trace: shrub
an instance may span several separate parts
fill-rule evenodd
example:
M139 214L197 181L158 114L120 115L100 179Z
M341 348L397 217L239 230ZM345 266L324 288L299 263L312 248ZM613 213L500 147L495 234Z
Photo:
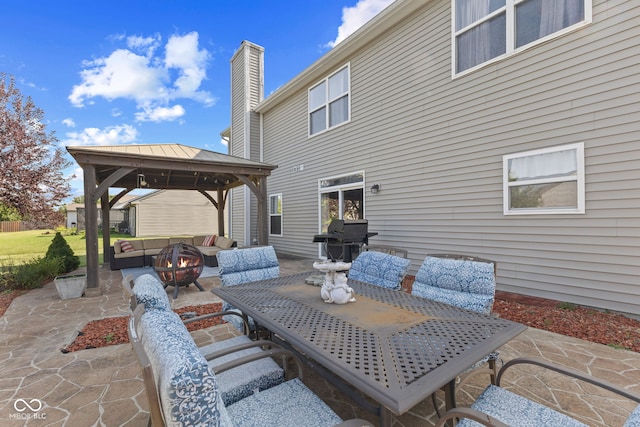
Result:
M27 263L11 266L2 276L0 284L4 290L15 289L29 289L40 288L48 281L58 275L61 270L61 258L38 258Z
M73 251L60 232L57 232L51 243L44 258L52 259L57 257L61 263L61 271L57 274L71 272L79 267L80 263L79 257L75 256Z

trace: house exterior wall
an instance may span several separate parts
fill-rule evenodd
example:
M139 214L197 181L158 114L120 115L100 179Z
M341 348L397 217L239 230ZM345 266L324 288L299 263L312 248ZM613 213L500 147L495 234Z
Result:
M465 253L498 261L498 289L632 313L640 312L640 83L639 75L640 5L636 2L593 0L593 23L454 79L451 74L451 2L447 0L420 2L402 1L415 10L350 54L340 57L340 46L298 78L305 83L286 86L283 100L257 107L263 116L264 161L280 165L269 178L269 194L283 193L283 237L270 236L270 242L279 252L314 257L319 253L311 237L318 232L318 179L365 170L365 190L378 183L382 189L377 195L364 194L369 230L379 232L370 242L407 248L414 273L428 253ZM503 214L502 155L581 142L585 145L586 214L508 216ZM309 139L307 128L307 89L348 62L351 73L351 121ZM304 163L303 171L294 167Z
M148 197L144 197L134 202L137 221L135 231L136 237L158 236L199 235L218 234L217 217L217 211L214 205L203 195L197 191L183 190L162 190L154 193ZM210 195L215 198L215 193L211 192Z

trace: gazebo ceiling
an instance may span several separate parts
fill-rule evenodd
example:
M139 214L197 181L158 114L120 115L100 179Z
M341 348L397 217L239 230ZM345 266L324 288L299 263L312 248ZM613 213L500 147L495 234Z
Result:
M93 165L96 173L96 181L98 185L122 169L121 175L110 187L132 189L137 188L160 189L180 189L212 191L237 187L246 184L240 177L252 179L267 176L278 166L177 144L154 144L148 145L105 146L74 146L66 147L68 151L80 165Z

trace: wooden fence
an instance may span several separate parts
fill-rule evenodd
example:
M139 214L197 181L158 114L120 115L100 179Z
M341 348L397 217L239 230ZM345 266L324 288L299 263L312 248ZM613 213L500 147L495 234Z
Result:
M26 226L26 222L24 221L0 221L0 232L15 232L24 231L27 229Z

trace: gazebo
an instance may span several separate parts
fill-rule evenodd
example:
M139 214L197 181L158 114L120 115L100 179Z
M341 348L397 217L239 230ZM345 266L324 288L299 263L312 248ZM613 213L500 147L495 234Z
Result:
M257 218L258 244L268 245L267 177L278 166L178 144L151 144L147 145L91 146L67 146L67 150L83 169L86 221L87 293L95 292L99 289L98 226L98 214L97 201L101 202L103 224L109 224L109 210L123 196L136 188L153 189L182 189L199 191L217 208L219 234L224 235L224 208L230 189L244 185L250 189L257 199ZM103 245L104 263L109 262L110 227L103 227ZM109 191L111 187L124 189L109 201ZM211 197L208 192L217 192L217 198Z

